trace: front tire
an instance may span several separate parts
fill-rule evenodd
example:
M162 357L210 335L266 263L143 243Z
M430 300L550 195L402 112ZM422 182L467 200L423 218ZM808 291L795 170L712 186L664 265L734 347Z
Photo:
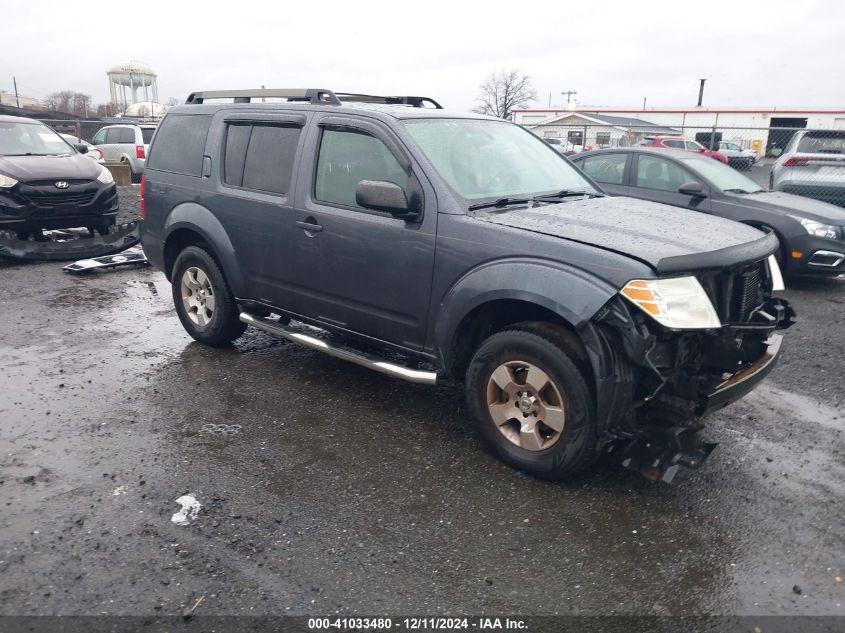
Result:
M236 339L244 332L246 325L239 320L239 311L233 296L217 263L209 252L198 246L189 246L180 253L175 261L171 278L172 291L175 308L183 326L190 336L202 343L213 346L225 345Z
M572 359L565 340L558 329L547 324L525 324L491 336L482 343L468 366L466 381L466 394L469 407L477 421L482 435L501 459L516 468L545 479L559 480L592 463L597 452L593 399L584 376Z

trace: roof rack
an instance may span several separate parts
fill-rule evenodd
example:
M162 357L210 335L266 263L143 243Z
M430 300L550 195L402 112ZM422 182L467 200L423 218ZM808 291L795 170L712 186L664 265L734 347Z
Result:
M346 102L407 105L419 108L425 107L428 103L436 109L443 109L441 105L432 98L419 96L380 96L351 93L338 93L325 89L262 89L228 90L204 91L190 93L185 104L201 104L210 99L231 99L236 103L250 103L252 99L263 98L284 98L290 101L305 101L313 104L342 105L341 99Z

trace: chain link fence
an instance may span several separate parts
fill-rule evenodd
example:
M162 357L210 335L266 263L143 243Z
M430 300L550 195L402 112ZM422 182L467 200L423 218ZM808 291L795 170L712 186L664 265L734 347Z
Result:
M527 128L563 154L570 155L587 150L644 145L702 152L744 173L763 188L800 195L845 207L845 129L814 129L790 127L736 127L644 126L602 125L590 123L581 125L536 124Z

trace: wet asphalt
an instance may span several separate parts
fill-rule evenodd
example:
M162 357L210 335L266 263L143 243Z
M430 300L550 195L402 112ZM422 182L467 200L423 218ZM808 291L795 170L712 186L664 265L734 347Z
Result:
M0 265L0 614L94 614L177 615L202 597L197 614L652 614L845 614L845 486L845 326L845 279L799 283L785 294L800 312L800 323L786 333L782 362L765 384L744 400L710 418L705 436L720 445L701 470L674 486L650 483L608 461L564 484L534 480L499 463L481 445L456 384L428 387L409 384L250 331L230 349L207 349L188 338L173 312L169 286L161 273L142 267L84 276L65 275L57 264ZM179 496L192 494L203 507L189 526L172 523Z

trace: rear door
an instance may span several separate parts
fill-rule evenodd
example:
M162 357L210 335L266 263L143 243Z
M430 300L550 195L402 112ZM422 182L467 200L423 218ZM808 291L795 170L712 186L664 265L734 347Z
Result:
M576 165L595 181L599 183L604 190L612 196L627 195L628 191L625 178L626 167L630 161L630 154L622 153L606 153L575 160Z
M318 269L317 251L299 239L301 231L294 224L296 217L292 204L294 191L296 158L308 118L307 114L296 112L258 114L222 113L222 125L215 127L217 136L213 146L220 148L217 171L219 178L215 196L208 202L216 216L222 223L237 254L246 286L246 298L300 313L309 307L309 288Z
M672 159L649 154L639 154L633 157L627 195L634 197L699 211L709 212L711 208L711 202L709 197L692 196L680 193L678 189L681 185L691 182L700 182L709 195L709 187L691 172Z

